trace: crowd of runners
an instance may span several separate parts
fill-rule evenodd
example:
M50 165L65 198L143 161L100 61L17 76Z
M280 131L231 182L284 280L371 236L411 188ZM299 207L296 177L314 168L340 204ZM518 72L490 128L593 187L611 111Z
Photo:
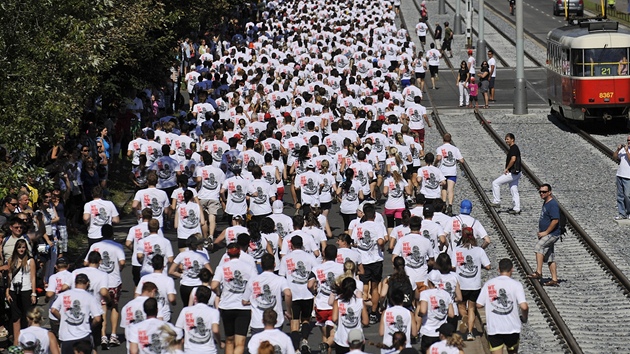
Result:
M98 128L99 134L75 151L63 152L67 167L57 174L54 190L37 190L27 183L19 193L5 198L3 206L5 278L10 321L3 332L27 353L83 353L125 345L129 353L259 353L310 354L312 338L318 335L319 353L360 353L365 344L364 326L378 326L381 352L463 353L464 340L475 341L474 307L489 306L487 328L492 351L517 352L521 323L528 319L522 285L508 278L513 266L507 258L497 265L502 276L483 286L480 269L492 267L484 250L492 242L480 222L471 216L472 204L468 199L453 207L458 164L464 158L445 133L442 146L425 146L425 134L435 134L422 102L425 70L437 81L436 50L419 51L405 29L396 27L397 2L379 1L333 2L268 1L257 20L244 24L245 32L222 42L215 37L186 40L182 45L189 113L166 115L162 95L150 91L128 105L126 114L137 115L141 128L111 126L109 131L126 129L135 136L128 144L111 143L106 124ZM131 208L139 223L130 228L125 246L131 254L133 283L124 283L120 274L128 259L121 244L113 240L113 225L120 221L118 209L107 198L108 161L119 161L115 168L123 169L128 158L132 166L130 176L137 189ZM73 270L67 255L68 227L80 229L85 222L89 246L83 266ZM36 302L40 283L50 304L51 331L39 327L46 316ZM137 295L126 304L118 303L123 289ZM177 234L176 248L163 233ZM179 300L185 305L177 314L171 310ZM384 274L384 264L393 264L393 274ZM340 213L341 220L327 217ZM230 223L222 229L220 220Z

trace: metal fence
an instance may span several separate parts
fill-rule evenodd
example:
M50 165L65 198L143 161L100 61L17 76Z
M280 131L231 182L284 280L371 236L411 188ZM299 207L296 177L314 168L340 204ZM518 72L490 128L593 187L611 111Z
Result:
M630 14L628 13L619 11L615 9L606 8L606 14L608 18L615 19L626 22L626 24L630 23ZM601 8L601 4L596 4L597 13L601 13L602 9Z

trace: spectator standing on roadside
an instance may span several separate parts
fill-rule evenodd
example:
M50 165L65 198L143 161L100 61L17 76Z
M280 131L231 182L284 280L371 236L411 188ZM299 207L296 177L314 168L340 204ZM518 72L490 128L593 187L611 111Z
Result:
M559 222L560 216L560 211L558 203L552 194L552 190L550 184L544 184L539 188L538 192L543 201L542 209L539 220L538 235L538 241L535 247L535 251L537 267L535 272L527 277L539 280L542 276L543 261L548 263L551 276L551 280L543 284L547 286L558 286L557 267L555 260L555 252L554 245L560 239L561 233Z
M436 22L434 30L434 40L436 44L436 46L440 47L439 46L442 40L442 33L443 31L441 26L439 22Z
M467 88L470 77L470 73L466 66L466 61L461 61L460 68L458 72L457 80L457 84L459 92L459 107L464 107L464 103L467 106L469 103L469 99L468 92Z
M442 52L445 56L447 54L446 52L448 51L448 57L450 58L454 57L452 55L451 45L453 38L453 32L451 28L449 26L449 22L444 22L444 39L442 45Z
M494 98L495 90L496 68L496 61L494 57L494 54L492 50L488 50L488 58L487 62L489 67L490 76L489 81L489 101L494 103L495 101L495 96Z
M480 89L479 91L483 94L484 102L484 108L489 108L488 104L489 102L489 98L488 94L489 88L489 82L490 76L489 69L487 61L482 61L480 72L476 75L479 77Z
M518 215L521 211L520 200L518 188L518 183L522 174L521 167L521 157L520 150L515 143L515 135L509 132L505 137L505 141L509 148L506 158L505 168L502 174L492 182L493 198L492 206L496 208L500 207L500 188L502 184L509 184L514 205L513 208L507 211L511 214Z
M613 154L613 159L619 162L619 166L616 175L617 197L617 203L618 215L613 219L618 220L628 219L630 212L630 153L629 149L630 141L630 134L627 137L627 143L618 145L617 148Z
M522 284L511 278L513 270L513 264L511 260L504 258L499 263L499 271L500 275L486 282L482 288L477 301L477 307L480 308L486 307L486 319L488 339L492 354L498 354L502 353L505 346L509 354L517 354L522 323L527 323L528 317L528 308Z

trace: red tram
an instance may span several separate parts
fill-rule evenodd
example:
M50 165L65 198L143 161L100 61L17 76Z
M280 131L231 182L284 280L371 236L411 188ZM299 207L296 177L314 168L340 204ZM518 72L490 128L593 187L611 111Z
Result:
M547 91L549 103L552 109L558 112L568 119L579 120L604 119L630 119L630 77L628 61L630 48L630 31L619 28L618 22L590 20L555 29L549 32L547 38Z

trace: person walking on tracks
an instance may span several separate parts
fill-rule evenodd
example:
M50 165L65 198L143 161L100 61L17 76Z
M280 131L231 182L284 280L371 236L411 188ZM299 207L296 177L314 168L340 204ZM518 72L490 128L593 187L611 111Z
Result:
M627 143L618 145L617 148L613 154L613 159L619 162L619 166L616 175L617 197L617 204L618 214L615 218L615 220L620 220L627 219L630 212L630 153L629 149L630 141L630 134L627 137Z
M481 308L486 307L487 338L490 348L491 354L498 354L503 353L503 347L506 347L508 354L517 354L519 343L522 323L527 323L528 317L528 306L525 296L523 287L521 283L511 278L513 270L513 264L511 260L505 258L499 261L499 271L500 275L486 282L482 288L476 303L477 308Z
M500 207L500 186L503 184L509 184L513 202L513 208L508 210L508 213L516 215L520 214L521 210L518 186L519 181L522 174L521 167L521 157L520 150L515 143L515 135L509 132L505 137L505 141L509 148L506 159L505 168L502 175L495 179L492 183L493 199L492 206L496 208Z
M552 194L552 190L550 184L543 184L538 191L544 202L542 208L539 220L539 231L537 235L539 239L535 247L537 267L535 272L528 276L529 278L536 279L542 278L542 273L543 261L548 263L551 276L551 280L543 284L547 286L558 286L557 267L555 260L555 254L554 245L559 240L561 235L560 220L560 211L558 203Z

